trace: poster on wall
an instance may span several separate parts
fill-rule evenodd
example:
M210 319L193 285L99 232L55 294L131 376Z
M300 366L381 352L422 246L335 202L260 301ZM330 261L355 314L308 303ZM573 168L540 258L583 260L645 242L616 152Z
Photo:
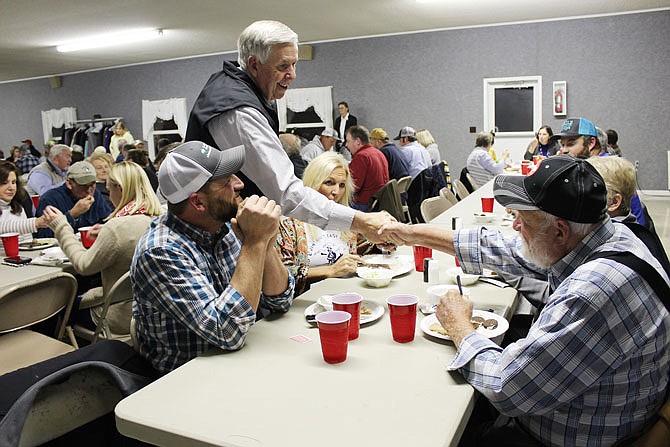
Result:
M553 81L553 116L567 116L567 81Z

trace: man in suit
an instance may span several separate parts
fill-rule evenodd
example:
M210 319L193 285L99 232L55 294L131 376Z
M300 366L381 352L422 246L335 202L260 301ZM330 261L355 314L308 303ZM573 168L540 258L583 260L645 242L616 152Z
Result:
M353 126L357 125L357 118L349 113L349 107L347 102L342 101L338 103L338 108L340 116L335 119L335 129L337 130L340 140L344 140L345 134L347 129Z
M338 108L340 115L335 120L334 126L338 134L340 141L344 141L346 133L346 130L353 126L357 125L357 118L349 113L349 107L347 102L342 101L338 103ZM351 161L352 155L349 148L345 144L341 144L338 142L336 149L340 154L344 156L347 161Z

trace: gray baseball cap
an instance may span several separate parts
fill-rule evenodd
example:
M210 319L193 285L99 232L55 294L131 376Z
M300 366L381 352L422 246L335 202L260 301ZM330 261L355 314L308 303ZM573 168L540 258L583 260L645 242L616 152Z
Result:
M80 161L71 165L68 170L67 174L67 178L75 182L80 185L88 185L96 181L97 179L94 166L87 161Z
M161 165L158 173L159 187L161 193L169 202L174 204L184 201L193 193L197 192L209 181L232 175L240 170L245 160L245 151L243 145L238 146L222 151L199 141L190 141L179 146L169 153Z

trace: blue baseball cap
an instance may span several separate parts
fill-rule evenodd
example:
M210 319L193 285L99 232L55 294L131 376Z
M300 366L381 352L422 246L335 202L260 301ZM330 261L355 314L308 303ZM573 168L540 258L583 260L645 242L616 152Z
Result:
M569 118L565 120L561 129L560 133L554 134L550 139L555 139L563 137L572 137L584 135L598 138L596 127L592 122L584 118L578 117L576 118Z

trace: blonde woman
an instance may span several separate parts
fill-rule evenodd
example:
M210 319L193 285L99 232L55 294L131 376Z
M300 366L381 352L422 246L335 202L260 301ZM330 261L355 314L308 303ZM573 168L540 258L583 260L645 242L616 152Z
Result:
M309 284L326 278L347 276L355 273L359 259L359 255L372 247L366 240L358 246L356 233L345 231L323 230L315 226L292 218L282 216L276 247L283 261L295 278L295 296L309 289ZM342 155L334 152L326 152L314 158L308 165L303 174L303 183L335 202L348 206L353 194L354 186L346 161Z
M57 209L51 206L47 207L44 212L49 224L63 251L68 257L77 273L84 275L90 275L100 272L102 277L102 288L94 288L83 294L79 309L90 309L90 317L91 321L87 321L87 312L78 312L79 323L94 326L102 307L100 303L119 277L129 270L137 241L144 232L153 218L162 214L163 210L156 196L143 169L133 162L121 162L113 166L107 180L107 187L110 193L110 199L115 207L104 225L96 224L88 234L96 239L94 243L89 249L84 248L80 241L76 238L65 216ZM132 311L132 304L128 302L111 305L108 311L111 331L115 334L126 335L129 331L129 323Z
M111 138L110 143L109 149L112 156L115 161L118 157L120 152L119 141L124 140L128 144L133 143L134 139L133 135L127 129L123 122L119 121L114 127L114 133Z
M416 132L416 137L417 141L426 148L430 156L431 162L434 165L440 163L441 157L437 143L432 135L428 129L422 129Z

